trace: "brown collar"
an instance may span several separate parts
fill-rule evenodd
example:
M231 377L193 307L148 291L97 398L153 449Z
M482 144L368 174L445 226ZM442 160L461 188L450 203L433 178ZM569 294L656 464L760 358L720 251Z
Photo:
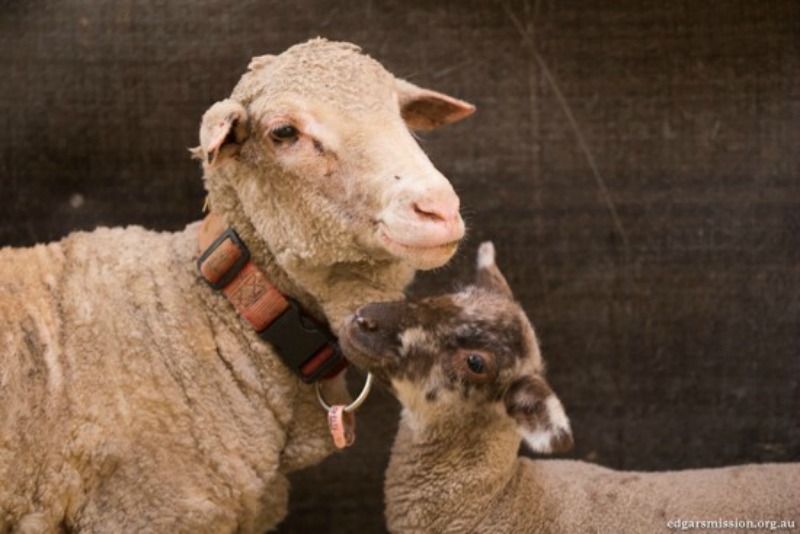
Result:
M251 324L261 338L271 344L283 361L306 383L312 383L322 378L330 378L345 369L347 362L342 355L335 338L329 331L304 314L296 301L280 293L250 258L250 251L232 228L226 228L220 216L210 213L204 220L198 233L198 240L200 255L197 264L202 276L211 287L225 295L240 315Z

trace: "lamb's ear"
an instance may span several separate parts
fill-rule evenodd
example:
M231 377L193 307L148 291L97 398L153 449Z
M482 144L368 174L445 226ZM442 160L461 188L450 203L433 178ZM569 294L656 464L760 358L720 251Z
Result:
M476 285L507 297L513 300L513 296L510 287L505 278L497 266L495 260L495 249L492 242L486 241L481 244L478 250L477 259Z
M194 156L210 166L218 163L228 157L236 154L247 136L248 126L247 112L241 104L231 99L227 99L216 103L209 108L203 116L200 129L200 146L191 150Z
M540 376L526 376L515 381L507 392L504 398L507 413L516 421L518 431L532 451L543 453L562 452L572 448L573 440L569 421L560 401L546 382Z
M259 56L253 57L251 61L248 66L248 71L254 71L262 68L268 65L274 61L277 56L271 55L263 55Z
M474 113L475 106L466 102L432 90L421 88L411 83L401 79L396 79L396 86L402 116L409 128L413 130L431 130L463 119Z

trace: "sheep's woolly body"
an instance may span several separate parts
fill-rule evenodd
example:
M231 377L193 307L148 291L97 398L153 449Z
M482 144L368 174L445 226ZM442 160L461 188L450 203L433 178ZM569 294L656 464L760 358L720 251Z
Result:
M319 406L313 387L302 383L230 304L202 281L196 267L198 224L175 234L151 232L136 227L74 234L55 244L0 251L0 435L0 531L39 532L76 529L92 532L262 532L276 525L286 514L288 472L320 461L333 450L325 411ZM256 58L230 97L211 106L200 125L200 146L192 151L201 161L211 210L238 233L250 250L251 258L281 293L298 300L305 310L337 332L343 317L365 302L400 298L416 269L440 266L451 257L464 231L455 192L417 145L408 129L411 124L442 125L467 117L475 108L465 102L399 81L352 45L317 39L279 55ZM342 375L325 382L327 400L341 403L347 399ZM271 134L280 125L292 135L280 139Z
M641 533L664 531L669 520L800 520L800 464L770 464L656 473L621 472L578 461L538 460L517 457L519 438L510 422L486 419L457 422L438 428L422 428L410 420L406 412L397 437L386 478L387 521L390 532L584 533L589 532Z
M0 515L0 533L19 522L18 528L48 532L67 517L72 528L110 532L158 531L160 525L182 531L256 531L260 525L276 523L286 512L286 472L318 461L331 451L324 421L311 388L301 387L291 373L230 310L228 303L204 287L194 271L196 224L178 234L156 234L135 227L75 234L58 243L26 249L5 249L0 267L0 320L4 349L0 354L0 409L4 430L0 447L0 500L6 515Z

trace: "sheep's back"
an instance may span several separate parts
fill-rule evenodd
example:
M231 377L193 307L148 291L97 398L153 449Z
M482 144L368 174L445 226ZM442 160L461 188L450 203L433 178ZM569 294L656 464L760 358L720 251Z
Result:
M155 233L132 227L74 234L55 244L0 251L0 402L0 528L39 509L57 524L60 515L77 522L112 507L122 516L135 516L141 509L158 515L158 509L179 511L187 499L216 511L220 527L246 515L253 524L273 521L258 514L282 514L285 507L285 479L275 477L290 415L286 400L297 385L269 354L266 345L256 343L222 299L205 288L195 272L195 226L179 234ZM265 513L265 484L273 485L268 498L278 501Z

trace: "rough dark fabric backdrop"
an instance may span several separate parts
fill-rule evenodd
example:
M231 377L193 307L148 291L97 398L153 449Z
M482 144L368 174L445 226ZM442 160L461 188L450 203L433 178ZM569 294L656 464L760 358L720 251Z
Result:
M177 229L200 217L203 196L198 168L185 149L195 144L200 116L209 105L227 95L253 55L276 52L315 35L356 42L398 75L476 103L480 111L468 121L424 136L423 146L460 193L472 232L454 266L420 277L415 292L447 288L467 276L477 242L488 237L497 243L500 263L539 330L553 383L572 417L578 446L571 455L618 468L652 470L800 459L800 13L796 1L660 1L500 3L474 0L340 3L320 0L285 2L32 0L0 3L0 245L24 245L56 239L73 230L135 223L158 229ZM280 531L382 531L382 475L396 423L397 406L386 393L373 395L360 415L357 447L293 477L292 514Z

